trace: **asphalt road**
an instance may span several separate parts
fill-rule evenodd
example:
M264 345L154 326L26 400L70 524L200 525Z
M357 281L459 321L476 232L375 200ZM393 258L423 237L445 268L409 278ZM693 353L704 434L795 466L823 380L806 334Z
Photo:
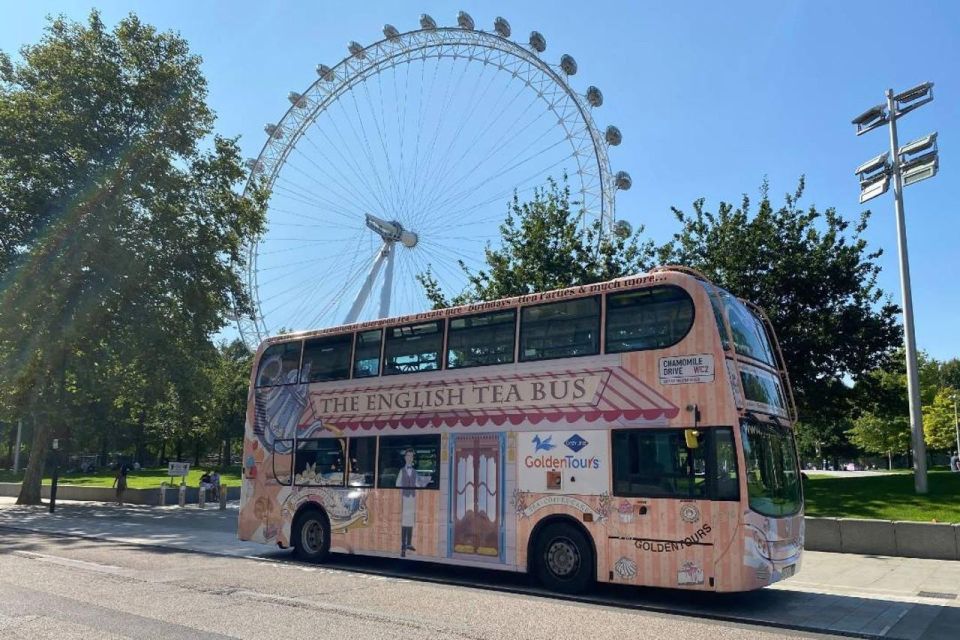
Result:
M609 593L592 602L565 600L517 588L497 577L495 589L483 588L488 575L482 571L467 577L477 586L445 582L441 574L430 581L383 568L382 561L321 567L294 562L280 553L264 559L222 557L163 548L61 536L0 530L0 639L80 639L149 638L153 639L292 638L515 640L526 638L550 640L566 639L681 638L685 640L762 639L792 637L823 637L788 630L639 610L630 605L630 593Z

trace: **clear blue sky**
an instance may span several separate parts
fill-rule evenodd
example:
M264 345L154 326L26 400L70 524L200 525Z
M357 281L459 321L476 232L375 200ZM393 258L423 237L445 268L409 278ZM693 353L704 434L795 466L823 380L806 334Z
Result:
M361 2L88 2L3 2L0 26L0 49L10 52L41 37L45 14L62 13L79 20L96 5L110 24L132 9L158 28L178 30L203 59L219 133L240 136L245 154L255 156L264 140L263 123L277 120L287 108L286 92L303 89L314 80L314 64L340 61L350 40L368 43L381 38L380 26L387 21L403 30L415 28L419 12L430 12L440 24L454 24L457 9L468 10L481 28L490 29L496 14L511 21L516 40L535 28L547 37L546 57L554 61L568 51L579 63L578 85L595 84L604 91L605 103L595 116L600 124L616 123L624 133L624 144L611 152L612 164L633 174L634 188L618 197L618 216L645 226L654 240L665 241L677 228L669 206L684 206L704 195L713 208L720 199L738 201L743 192L754 195L766 175L774 195L794 190L798 175L807 175L806 203L834 207L851 219L861 211L853 168L889 146L883 130L857 138L849 119L881 100L885 88L903 89L928 79L936 82L936 101L901 120L901 143L938 129L942 155L940 175L905 191L919 346L938 358L960 357L960 293L957 282L960 219L954 205L960 198L957 170L960 92L956 63L960 58L960 3L898 0L867 3L814 1L740 2L543 2L503 3L365 0ZM881 285L898 303L900 299L891 195L870 202L875 212L867 237L872 246L883 248Z

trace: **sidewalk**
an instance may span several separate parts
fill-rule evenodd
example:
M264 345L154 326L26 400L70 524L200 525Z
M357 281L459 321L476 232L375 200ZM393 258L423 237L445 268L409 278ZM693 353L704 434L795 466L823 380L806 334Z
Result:
M600 589L596 602L638 606L801 629L863 637L904 638L941 638L955 640L960 634L960 562L806 551L801 572L797 576L761 591L747 594L687 594L666 590L635 590L626 595L616 590ZM96 538L131 544L152 545L238 557L276 557L276 548L238 541L235 534L238 503L233 502L222 512L217 505L178 507L118 506L110 503L58 502L55 514L50 514L46 506L15 506L13 498L0 498L0 528ZM340 568L349 569L349 562L336 562Z

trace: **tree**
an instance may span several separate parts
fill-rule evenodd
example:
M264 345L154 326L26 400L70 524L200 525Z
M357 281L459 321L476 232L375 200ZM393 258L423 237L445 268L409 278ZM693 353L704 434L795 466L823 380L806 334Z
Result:
M693 213L672 209L682 228L660 251L661 262L691 266L734 294L758 304L766 310L777 333L796 395L802 426L802 442L824 442L835 451L845 444L848 425L836 418L848 414L849 378L855 381L884 362L900 340L901 331L896 318L898 310L876 285L881 251L870 251L862 235L867 227L869 211L853 225L832 208L800 207L805 185L802 177L795 192L786 196L784 205L776 209L771 203L766 182L761 188L759 204L755 210L746 194L738 207L721 201L716 213L706 211L704 198L693 202Z
M957 449L957 428L955 414L955 397L960 399L960 395L955 389L948 387L943 387L936 394L932 403L923 407L923 424L925 441L929 448L952 451Z
M221 465L231 465L232 442L243 437L252 362L252 356L242 341L235 340L229 343L223 342L218 349L218 355L210 372L212 388L208 403L207 419L219 447Z
M863 376L854 388L851 406L858 413L848 434L852 443L868 452L883 454L888 457L888 467L892 468L892 455L910 452L911 446L911 434L907 399L905 366L901 351L891 356L888 366L876 369Z
M533 200L521 203L516 193L509 206L505 221L500 227L502 243L498 249L488 246L485 250L486 267L474 273L461 261L460 266L469 279L463 292L444 292L430 270L418 276L435 308L514 296L598 282L645 271L650 267L653 254L653 243L641 241L642 227L632 234L602 234L600 222L587 222L585 211L573 209L568 185L565 176L561 185L551 179L546 186L535 190Z
M193 372L210 347L208 336L222 326L231 302L248 303L238 274L244 263L243 242L263 229L264 191L245 199L235 190L245 177L236 140L211 135L215 116L206 105L206 85L197 56L190 54L187 43L175 33L160 33L131 14L109 31L94 10L85 24L53 18L39 44L23 47L18 63L0 55L0 308L0 386L20 413L32 412L37 422L19 503L39 503L43 462L51 434L67 432L78 391L77 381L99 368L140 361L144 378L174 379L182 401L196 382L177 372Z

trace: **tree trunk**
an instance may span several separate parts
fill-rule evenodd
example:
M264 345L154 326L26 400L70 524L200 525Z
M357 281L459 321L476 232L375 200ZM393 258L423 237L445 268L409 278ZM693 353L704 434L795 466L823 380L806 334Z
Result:
M230 436L224 440L223 454L222 461L223 466L227 467L232 466L232 454L231 447L232 445Z
M25 472L17 504L28 505L41 504L41 485L46 455L52 429L48 420L42 419L34 422L34 430L28 465Z
M194 468L199 468L200 464L201 450L201 443L199 439L196 439L194 443Z
M159 467L164 466L164 459L166 455L166 438L161 439L160 446L158 450L158 454L156 464Z
M145 412L141 410L138 417L138 425L135 448L135 459L142 467L145 466L145 444L144 440L145 428Z
M892 470L892 451L888 451L888 470Z
M177 438L175 446L176 459L178 462L182 460L183 447L183 443L182 438Z

